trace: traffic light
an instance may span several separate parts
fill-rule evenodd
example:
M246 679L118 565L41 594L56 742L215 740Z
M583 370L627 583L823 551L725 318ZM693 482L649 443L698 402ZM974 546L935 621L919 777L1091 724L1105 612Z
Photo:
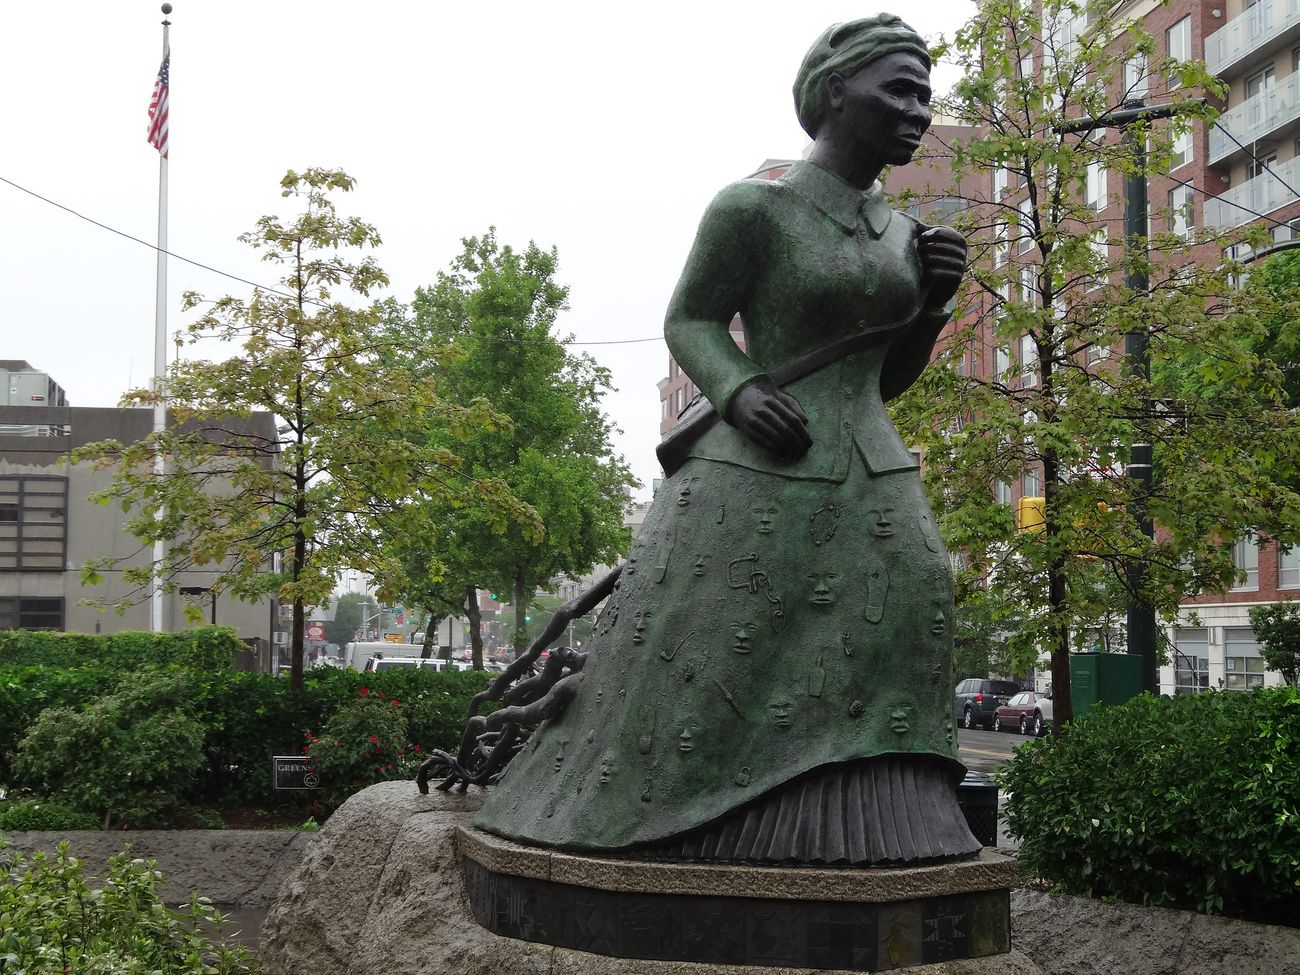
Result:
M1045 498L1034 496L1026 496L1019 499L1018 518L1018 530L1022 532L1040 533L1046 528L1046 519Z
M531 622L532 618L532 616L530 615L526 615L525 618L526 622Z

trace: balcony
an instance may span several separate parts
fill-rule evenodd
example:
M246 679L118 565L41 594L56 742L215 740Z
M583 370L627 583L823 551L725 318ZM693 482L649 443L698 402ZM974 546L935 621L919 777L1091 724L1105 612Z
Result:
M1300 0L1261 0L1242 14L1229 21L1224 27L1208 37L1205 42L1205 61L1210 72L1221 76L1231 74L1243 67L1242 63L1248 59L1259 59L1268 54L1287 47L1300 35Z
M1282 181L1293 187L1300 186L1300 155L1287 162L1270 166L1276 176L1264 173L1228 190L1219 196L1206 199L1204 205L1204 222L1207 227L1222 231L1241 226L1255 219L1255 213L1265 215L1300 198L1286 189Z
M1247 146L1254 142L1266 139L1273 141L1295 129L1300 121L1300 72L1293 72L1265 90L1225 112L1218 120L1218 126L1211 126L1209 132L1209 163L1213 165L1226 161L1235 155L1246 153L1221 129L1227 129L1237 141Z

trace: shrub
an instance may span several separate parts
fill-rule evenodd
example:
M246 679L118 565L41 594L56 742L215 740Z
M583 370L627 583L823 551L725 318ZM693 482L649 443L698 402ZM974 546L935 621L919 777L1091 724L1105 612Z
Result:
M221 916L206 901L192 896L187 906L176 910L166 908L160 896L163 881L153 862L130 858L128 851L110 858L107 878L100 890L90 890L81 861L69 856L66 842L52 856L39 852L30 859L0 854L0 873L6 877L0 888L0 962L6 970L42 975L64 972L148 972L160 975L249 975L256 970L245 948L221 942Z
M1207 693L1171 698L1143 697L1081 717L1055 736L1024 745L1003 769L1008 830L1023 839L1018 858L1027 868L1069 892L1272 920L1295 916L1300 904L1300 692L1293 688L1268 688L1245 693Z
M370 674L332 668L308 671L301 694L293 695L286 680L268 675L224 670L177 668L175 672L187 712L202 726L202 744L193 751L201 760L193 773L174 779L176 804L218 808L301 804L302 793L273 793L271 756L301 753L306 729L320 729L339 708L356 699L362 686L400 700L407 723L407 747L425 753L432 748L456 751L470 698L485 687L489 675L474 672L392 671ZM98 665L72 668L24 667L0 669L0 758L11 763L19 743L45 707L57 709L64 720L76 720L78 709L96 710L99 695L113 695L124 682L131 687L139 677ZM0 763L0 782L15 780L8 766ZM89 754L98 758L100 750L96 741ZM77 781L69 779L68 788L75 794Z
M117 690L94 700L82 711L62 707L43 711L19 746L14 765L14 780L79 809L103 817L105 829L114 818L126 818L136 825L148 825L183 805L195 772L203 765L203 727L190 712L179 673L142 672Z
M0 831L17 831L24 830L45 831L98 830L101 822L93 815L79 811L63 803L40 799L19 799L0 803Z
M318 736L309 731L305 734L307 747L303 749L309 756L315 770L320 773L327 807L336 807L353 793L375 782L411 777L414 773L414 766L407 753L407 722L399 700L362 686L355 700L338 709L325 724Z
M78 707L115 687L125 676L122 672L101 667L61 668L38 666L0 668L0 782L10 782L13 754L30 726L44 709Z

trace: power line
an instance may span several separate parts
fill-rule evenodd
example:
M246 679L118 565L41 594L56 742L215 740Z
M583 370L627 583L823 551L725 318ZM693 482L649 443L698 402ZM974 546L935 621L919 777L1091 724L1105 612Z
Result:
M1258 212L1234 201L1228 200L1223 200L1221 196L1216 195L1201 187L1194 184L1189 180L1182 180L1169 173L1168 178L1179 185L1190 189L1204 196L1208 199L1216 199L1233 206L1259 219L1280 227L1291 229L1291 224Z
M1233 135L1230 131L1215 120L1214 125L1234 142L1237 146L1248 154L1256 165L1279 181L1293 196L1300 198L1300 194L1267 165L1256 156L1253 150L1249 149Z
M246 285L266 293L297 300L298 296L252 281L189 258L169 250L159 248L154 244L106 224L38 193L0 175L0 181L49 205L53 206L93 225L153 250L193 266ZM643 338L581 342L564 341L559 344L573 346L599 346L633 344L662 341L662 335ZM322 307L328 307L327 303L304 297L302 301ZM525 339L508 339L502 336L501 341L527 342L541 340Z
M103 223L14 182L0 175L0 181L33 197L103 229L173 258L230 279L250 286L258 290L290 298L296 296L257 283L188 258L171 251L159 248L154 244ZM322 304L313 300L313 304Z

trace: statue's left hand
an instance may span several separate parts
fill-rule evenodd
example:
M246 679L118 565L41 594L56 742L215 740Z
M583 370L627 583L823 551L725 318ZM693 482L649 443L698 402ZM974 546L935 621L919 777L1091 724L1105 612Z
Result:
M952 228L940 226L929 228L922 232L918 240L917 246L922 272L922 285L927 289L926 304L932 306L944 306L956 293L966 266L967 244L962 234Z

